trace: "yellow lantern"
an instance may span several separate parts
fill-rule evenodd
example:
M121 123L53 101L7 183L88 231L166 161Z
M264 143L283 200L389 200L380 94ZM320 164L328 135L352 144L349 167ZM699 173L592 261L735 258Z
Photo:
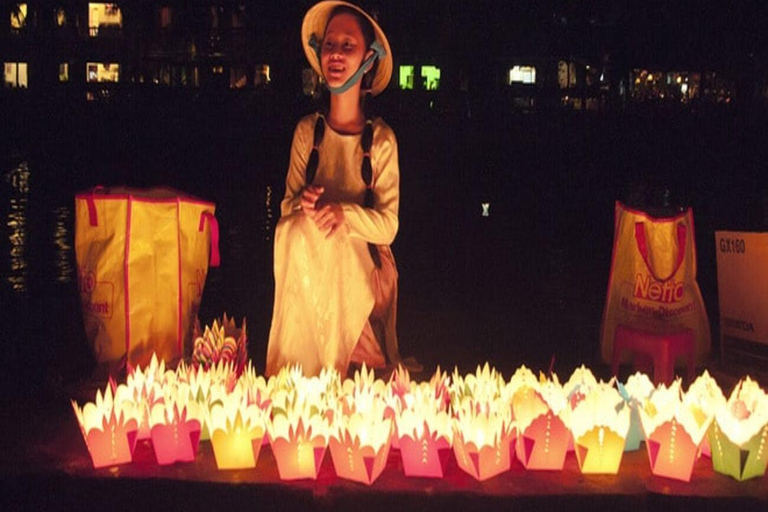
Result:
M717 472L728 475L739 481L764 475L766 470L766 458L768 454L768 397L756 382L748 378L739 382L729 398L725 407L720 408L716 413L709 439L712 455L713 468Z
M639 410L642 425L646 440L646 447L652 472L655 475L689 482L699 449L712 419L698 415L693 407L694 401L692 394L682 398L681 379L676 379L669 388L662 384L656 388L649 398L645 399Z
M714 378L705 370L691 385L686 395L692 397L694 400L693 406L695 415L701 418L714 418L715 413L726 405L726 398ZM711 457L711 450L709 442L714 423L710 421L710 426L707 435L701 445L700 453L705 456Z
M623 398L613 387L611 383L599 383L577 403L571 414L571 427L577 459L582 473L616 474L620 466L630 419L630 411Z
M269 410L263 410L254 404L249 404L242 392L234 391L217 399L210 408L207 419L211 433L211 441L218 469L231 469L252 468L256 466L262 443L266 430L265 425Z
M116 386L114 396L111 385L106 388L104 395L98 390L95 402L89 402L81 409L75 401L71 401L76 416L85 442L95 468L128 463L132 461L132 454L136 444L139 414L134 403L129 398L129 390L124 385Z
M455 410L461 408L464 401L468 400L480 403L488 403L502 399L502 393L506 386L502 375L493 368L486 362L482 369L479 365L476 370L475 374L469 374L465 377L461 376L456 368L454 371L452 382L450 387L451 401L451 405Z
M150 410L156 403L162 399L162 388L171 373L166 370L164 361L158 361L157 356L153 353L150 363L146 368L139 367L131 369L127 376L125 384L129 391L130 399L135 403L139 413L139 429L137 435L138 440L150 439L151 435L149 423Z

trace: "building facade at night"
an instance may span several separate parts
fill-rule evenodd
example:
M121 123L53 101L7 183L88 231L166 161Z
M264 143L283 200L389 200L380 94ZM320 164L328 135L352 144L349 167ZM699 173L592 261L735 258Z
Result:
M75 100L104 100L127 91L166 89L194 91L258 91L275 88L278 94L311 95L317 85L296 44L300 15L313 1L304 1L285 8L278 19L265 7L241 0L136 0L110 3L79 0L29 0L25 2L4 2L0 12L0 56L4 71L4 94L41 94ZM473 10L448 3L431 10L430 27L421 27L414 36L413 26L394 22L399 3L381 4L396 43L395 72L390 87L399 101L408 101L408 94L429 97L490 95L504 98L504 108L528 111L540 108L567 108L577 110L601 110L633 102L662 101L688 103L698 98L720 103L729 103L735 91L734 73L708 66L671 65L637 57L638 52L627 51L616 40L622 18L612 12L600 17L558 11L550 17L531 15L522 21L504 23L502 19L520 18L519 13L500 10L487 42L480 32L462 32L472 21ZM753 87L765 101L767 80L759 77ZM293 19L293 26L281 28L282 19ZM489 51L474 53L475 46L482 50L488 44ZM471 38L478 38L477 43L465 44Z

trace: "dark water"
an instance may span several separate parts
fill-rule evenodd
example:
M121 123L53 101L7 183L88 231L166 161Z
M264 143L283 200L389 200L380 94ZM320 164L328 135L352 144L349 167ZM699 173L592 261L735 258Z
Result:
M471 117L426 109L393 108L383 113L398 135L401 172L400 232L393 247L400 271L399 332L402 351L427 363L467 371L487 359L507 374L520 364L546 370L555 355L555 370L566 376L576 364L595 362L611 255L614 200L622 199L638 205L685 204L694 207L699 264L699 280L714 330L718 326L714 229L763 229L765 214L766 117L734 110L696 112L651 108L608 114L548 112L516 116L494 108L476 110ZM263 370L272 304L272 235L278 216L292 130L297 119L309 110L305 104L211 100L200 103L148 98L139 104L74 109L45 118L17 116L13 132L2 143L0 257L4 375L17 388L59 387L88 376L93 364L82 330L73 244L74 193L96 185L171 186L215 202L221 229L222 266L209 272L200 317L204 324L224 312L248 320L251 358Z

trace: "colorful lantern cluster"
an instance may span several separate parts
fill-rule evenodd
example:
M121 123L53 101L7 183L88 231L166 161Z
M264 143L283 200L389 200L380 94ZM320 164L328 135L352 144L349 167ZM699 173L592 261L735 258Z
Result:
M182 363L173 371L154 358L146 368L132 369L123 385L110 381L104 391L98 391L94 403L72 405L95 468L130 463L138 440L151 444L158 464L189 463L197 460L199 441L209 439L219 469L255 468L264 445L268 444L282 480L316 479L328 450L337 476L371 486L384 471L391 449L399 449L405 476L442 478L450 461L479 481L508 472L516 458L525 470L562 470L569 449L573 449L582 473L618 473L624 450L645 446L652 475L688 482L701 455L710 452L714 470L742 481L765 474L768 431L768 394L748 377L739 383L727 400L714 379L706 371L685 391L680 380L654 387L647 375L636 373L624 383L598 381L587 367L577 368L564 385L555 374L537 376L523 365L507 380L488 364L467 375L438 371L426 382L413 381L407 370L399 368L386 383L364 367L347 380L330 368L313 377L305 376L300 366L287 367L268 379L258 375L250 363L240 368L235 360L188 366Z

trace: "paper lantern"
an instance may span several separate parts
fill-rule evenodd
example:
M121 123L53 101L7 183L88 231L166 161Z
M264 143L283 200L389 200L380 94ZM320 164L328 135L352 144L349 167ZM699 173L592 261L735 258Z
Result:
M705 370L690 386L686 396L691 397L693 401L694 414L698 416L712 419L717 411L726 405L726 398L714 378ZM704 439L700 448L700 453L711 458L711 451L709 443L709 433ZM709 430L713 429L713 423L711 420Z
M381 397L371 394L357 395L350 414L345 414L338 411L333 415L334 421L329 442L329 448L336 473L339 477L370 485L379 477L386 464L390 446L392 423L390 419L385 418L386 405Z
M129 389L122 385L115 388L114 396L111 386L107 387L104 394L98 391L95 402L89 402L81 409L75 401L71 401L76 416L85 442L95 468L117 465L131 462L133 451L136 445L139 415L135 405L128 397Z
M709 436L714 471L728 475L740 481L764 475L766 470L766 460L768 448L765 441L768 437L768 398L758 384L747 377L746 380L740 381L729 398L725 407L720 408L716 414Z
M512 405L518 432L516 443L516 456L528 470L561 470L564 464L571 435L570 430L570 407L563 388L553 373L553 380L538 381L527 379L526 383L517 389L512 398Z
M413 477L443 477L451 454L453 427L451 418L446 410L445 398L442 391L431 383L422 383L407 395L406 408L398 411L395 418L395 424L405 475Z
M211 431L211 441L217 465L220 470L251 468L256 466L266 428L265 423L270 410L263 410L253 404L249 404L243 393L238 391L234 391L216 400L210 407L207 420Z
M641 442L645 440L638 409L638 404L641 404L656 388L646 373L637 372L630 376L625 384L618 383L617 386L620 393L630 408L630 425L625 444L624 451L635 451L639 449Z
M149 419L151 409L157 402L162 400L162 390L166 380L174 378L174 372L166 370L165 362L158 359L154 352L149 365L144 368L140 367L132 368L127 375L125 386L129 389L128 397L135 403L139 414L139 428L137 434L137 441L151 438Z
M234 372L238 377L243 371L248 360L247 353L247 341L246 322L244 318L240 329L235 324L234 319L228 318L225 312L222 321L215 319L212 326L206 326L204 331L200 333L200 326L196 319L193 333L194 343L192 358L193 366L207 369L221 362L226 363L232 363Z
M464 401L467 400L477 403L488 403L502 399L502 393L506 387L503 376L493 368L492 369L487 362L482 368L478 365L475 374L469 374L465 377L461 376L456 368L454 371L450 389L451 405L455 411L461 408Z
M165 465L177 462L194 462L200 438L202 412L200 410L196 402L189 399L189 388L184 384L174 397L166 395L163 401L155 404L152 408L150 416L150 422L152 445L158 464Z
M592 372L584 365L579 366L581 367L576 368L568 380L563 386L570 405L572 411L580 401L584 399L589 392L598 384L597 380ZM574 450L573 436L570 437L568 450L569 452Z
M457 463L461 469L480 481L496 476L510 469L514 454L514 446L516 430L508 403L501 400L492 403L477 404L465 399L462 407L457 411L454 420L453 448Z
M691 396L682 397L681 382L678 378L668 388L663 384L656 388L649 398L644 400L639 412L643 429L646 439L646 448L653 475L685 481L690 481L693 468L702 442L712 419L699 415L693 405L695 399Z
M620 465L629 424L630 411L623 398L612 386L611 383L599 383L576 405L571 414L571 427L577 459L582 473L617 474Z

